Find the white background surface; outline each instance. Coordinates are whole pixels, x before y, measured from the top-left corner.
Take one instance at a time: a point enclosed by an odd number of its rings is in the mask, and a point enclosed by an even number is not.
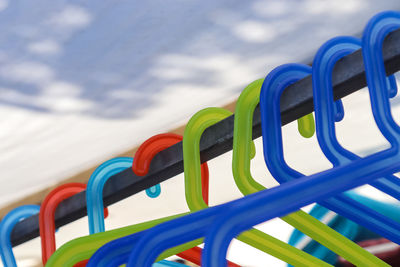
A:
[[[210,106],[220,106],[233,100],[248,83],[267,74],[275,66],[290,62],[306,62],[323,42],[337,35],[359,34],[370,17],[381,10],[398,9],[398,1],[365,1],[357,0],[335,1],[140,1],[10,1],[0,0],[0,153],[0,164],[2,171],[0,177],[0,206],[55,183],[143,142],[146,138],[184,123],[199,109]],[[183,175],[162,183],[163,194],[158,199],[149,199],[142,193],[113,205],[106,223],[107,229],[123,226],[187,210],[183,192]],[[338,124],[338,136],[345,147],[364,156],[384,147],[386,143],[374,125],[369,109],[368,93],[364,90],[345,99],[345,121]],[[294,168],[308,175],[330,167],[313,137],[307,141],[298,135],[295,123],[284,127],[286,158]],[[240,197],[240,193],[235,187],[230,169],[231,152],[210,162],[210,203],[214,205]],[[237,242],[232,245],[230,259],[246,266],[284,266],[279,261]],[[37,239],[14,249],[18,259],[29,266],[40,260],[40,245]],[[277,185],[264,165],[260,138],[256,142],[258,153],[253,165],[253,176],[268,187]],[[58,246],[74,236],[87,234],[87,220],[83,219],[60,229],[57,235]],[[291,228],[277,219],[258,227],[275,236],[287,241]],[[399,102],[397,97],[393,102],[396,114]]]

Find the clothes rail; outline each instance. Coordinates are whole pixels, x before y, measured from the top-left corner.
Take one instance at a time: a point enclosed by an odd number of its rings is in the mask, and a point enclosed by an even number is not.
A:
[[[130,168],[116,174],[106,183],[103,193],[104,205],[110,205],[177,175],[183,172],[182,142],[164,150],[157,154],[152,161],[149,174],[141,177],[135,175]],[[366,86],[365,72],[360,49],[338,61],[333,71],[332,78],[335,100],[342,98]],[[281,98],[281,108],[282,124],[284,125],[297,119],[313,111],[313,97],[311,76],[309,76],[289,86],[284,92]],[[203,163],[233,149],[232,148],[234,117],[230,117],[208,128],[202,136],[200,144],[201,158]],[[61,202],[55,214],[55,224],[58,228],[87,215],[85,192],[81,192]],[[383,44],[383,55],[388,76],[400,70],[400,29],[388,35]],[[38,215],[34,215],[18,223],[12,233],[11,240],[13,247],[39,236],[39,224]],[[253,128],[253,139],[261,137],[261,124],[259,107],[254,111]]]

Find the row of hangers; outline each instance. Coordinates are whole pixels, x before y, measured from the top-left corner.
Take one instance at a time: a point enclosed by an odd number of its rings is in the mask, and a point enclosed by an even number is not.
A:
[[[312,67],[301,64],[288,64],[277,67],[263,79],[255,81],[245,88],[238,99],[235,109],[232,170],[235,183],[244,197],[221,205],[208,207],[208,168],[206,163],[201,164],[199,146],[202,133],[210,126],[233,114],[221,108],[207,108],[196,113],[188,122],[183,137],[172,134],[163,134],[152,137],[142,144],[133,158],[124,157],[111,159],[98,167],[91,176],[87,185],[79,184],[66,184],[52,191],[45,199],[41,206],[29,205],[17,208],[6,215],[0,223],[0,253],[5,266],[16,266],[11,246],[10,238],[12,229],[17,222],[39,212],[43,264],[47,266],[134,266],[183,266],[163,259],[174,254],[201,266],[240,266],[225,259],[230,241],[235,238],[294,266],[333,266],[337,260],[336,253],[356,266],[388,266],[386,263],[352,241],[355,229],[361,226],[400,245],[400,223],[394,212],[396,206],[382,214],[384,203],[377,203],[348,190],[367,183],[398,200],[400,196],[400,180],[392,174],[400,170],[399,153],[400,129],[391,116],[389,98],[396,96],[397,90],[394,76],[386,77],[381,51],[384,37],[393,30],[400,28],[400,12],[388,11],[377,15],[368,22],[361,41],[353,37],[336,37],[323,44],[315,55]],[[104,220],[108,212],[103,206],[102,194],[104,185],[109,178],[125,169],[130,168],[138,175],[144,176],[148,173],[151,160],[158,152],[181,141],[183,146],[185,194],[190,212],[175,215],[117,229],[105,231]],[[388,149],[362,158],[340,146],[335,134],[335,123],[344,117],[344,109],[340,100],[333,102],[331,73],[337,60],[361,48],[363,55],[373,114],[379,129],[392,146]],[[315,126],[312,113],[298,120],[300,133],[305,137],[312,137],[315,127],[320,148],[334,167],[323,172],[307,176],[288,166],[283,155],[280,110],[280,96],[287,86],[310,75],[312,75],[315,116]],[[63,200],[86,189],[89,235],[71,240],[56,250],[54,216],[57,205]],[[252,126],[253,112],[259,103],[261,112],[264,158],[270,173],[281,184],[268,190],[253,178],[250,171],[251,160],[256,153],[252,137]],[[252,227],[278,216],[296,229],[288,244]],[[333,229],[319,221],[333,210],[341,220],[340,227]],[[311,252],[299,249],[295,245],[307,241],[305,236],[318,243]],[[148,196],[155,197],[160,193],[159,185],[147,190]],[[309,214],[299,209],[314,202],[318,203]],[[204,249],[195,246],[205,242]]]

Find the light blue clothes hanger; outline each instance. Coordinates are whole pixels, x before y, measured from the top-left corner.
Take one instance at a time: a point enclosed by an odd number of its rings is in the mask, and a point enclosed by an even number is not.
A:
[[[164,260],[157,262],[152,265],[154,267],[169,267],[167,266],[174,267],[183,267],[185,266],[190,267],[187,265],[175,262]]]
[[[25,205],[16,208],[11,211],[4,216],[0,223],[0,253],[2,261],[4,266],[11,267],[17,267],[16,261],[12,250],[11,239],[11,234],[14,227],[18,222],[26,218],[39,213],[41,207],[37,205]]]
[[[332,80],[331,74],[335,63],[341,58],[361,48],[361,41],[353,37],[336,37],[325,43],[319,50],[314,58],[313,67],[313,77],[314,102],[316,117],[316,127],[318,140],[324,153],[334,166],[344,165],[360,157],[345,149],[341,146],[336,138],[334,118],[325,114],[328,112],[335,114],[335,105],[333,105]],[[310,214],[319,219],[325,220],[331,217],[327,223],[332,226],[335,225],[334,229],[352,240],[363,231],[366,235],[370,233],[353,222],[337,215],[322,207],[317,204],[313,209]],[[295,245],[303,247],[305,251],[334,265],[337,260],[337,255],[325,247],[313,241],[308,244],[304,244],[305,239],[303,234],[296,230],[289,241],[289,244]],[[396,177],[391,175],[387,178],[379,179],[370,184],[396,198],[400,200],[400,180]],[[383,203],[377,201],[369,200],[367,206],[398,222],[400,221],[400,206],[387,203],[388,207],[382,210]],[[396,82],[394,76],[390,76],[387,80],[390,89],[389,93],[392,98],[396,94],[397,90]],[[364,204],[363,200],[369,199],[352,192],[344,193],[349,197]],[[381,211],[387,211],[390,213],[384,213]],[[372,237],[377,237],[373,233]]]
[[[98,167],[96,169],[92,174],[88,182],[86,191],[87,211],[88,215],[89,231],[90,234],[93,234],[105,231],[104,217],[103,190],[105,184],[109,178],[118,173],[132,166],[133,158],[127,157],[117,157],[119,158],[114,158],[105,162]]]
[[[331,227],[331,228],[357,243],[365,240],[379,238],[381,236],[377,234],[329,210],[318,204],[314,206],[310,212],[311,215]],[[289,239],[288,243],[316,257],[333,264],[337,262],[337,255],[333,252],[296,229],[295,228]],[[346,195],[359,202],[375,210],[379,210],[381,214],[390,217],[396,221],[399,221],[400,211],[398,203],[381,202],[361,195],[355,194],[352,192],[347,192]]]

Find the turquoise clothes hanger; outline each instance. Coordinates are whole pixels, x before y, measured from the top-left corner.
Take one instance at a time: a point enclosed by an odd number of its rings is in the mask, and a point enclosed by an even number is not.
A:
[[[39,213],[41,207],[37,205],[23,205],[25,206],[20,206],[12,210],[6,214],[3,218],[0,223],[0,253],[3,264],[8,267],[17,267],[16,261],[12,250],[11,239],[11,234],[14,227],[17,223],[26,218]]]
[[[344,165],[360,157],[345,149],[340,145],[336,137],[334,118],[327,113],[335,113],[335,105],[333,104],[332,81],[332,71],[335,64],[339,59],[361,48],[361,41],[353,37],[336,37],[325,43],[318,51],[314,59],[313,66],[313,85],[317,135],[321,148],[324,153],[334,166]],[[320,245],[315,242],[304,245],[304,235],[295,230],[294,237],[290,240],[289,244],[303,246],[306,251],[334,265],[338,259],[335,253]],[[349,238],[354,239],[363,228],[359,230],[359,226],[353,222],[345,219],[343,217],[339,218],[333,214],[329,225],[336,224],[335,229]],[[400,200],[400,183],[397,177],[391,175],[387,178],[379,179],[370,184],[381,190]],[[326,218],[333,213],[317,204],[310,214],[315,215],[319,219]],[[393,89],[389,92],[392,97],[397,90],[393,82],[394,77],[392,76],[387,82]],[[353,199],[357,199],[358,194],[349,192],[345,194]],[[399,217],[393,214],[382,214],[393,219],[400,221]]]
[[[186,267],[184,266],[190,267],[187,265],[175,262],[164,260],[161,261],[157,262],[153,264],[153,267]]]
[[[329,210],[317,204],[313,208],[309,214],[318,219],[343,235],[357,243],[361,241],[379,238],[381,236],[377,234]],[[338,259],[337,255],[333,252],[319,243],[295,229],[289,239],[288,243],[308,253],[325,261],[333,264],[337,263]],[[350,192],[349,191],[346,195],[368,207],[372,208],[374,210],[379,210],[382,215],[389,217],[398,222],[400,221],[400,209],[398,204],[394,203],[387,203],[379,201]]]
[[[88,216],[89,230],[90,234],[92,234],[105,231],[104,219],[103,202],[103,189],[106,182],[109,178],[118,173],[132,166],[133,158],[125,157],[119,157],[107,161],[100,165],[92,174],[88,182],[86,192],[87,210]]]

